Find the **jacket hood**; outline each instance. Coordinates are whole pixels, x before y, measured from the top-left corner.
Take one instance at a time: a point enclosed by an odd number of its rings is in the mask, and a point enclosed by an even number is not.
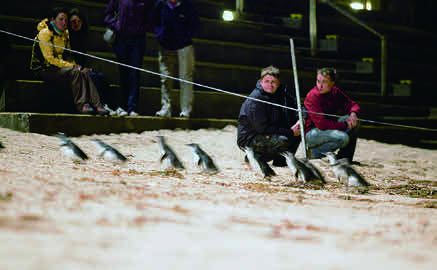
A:
[[[44,19],[40,22],[39,22],[37,26],[37,30],[40,31],[44,29],[44,28],[48,28],[48,19],[46,19],[48,18]]]

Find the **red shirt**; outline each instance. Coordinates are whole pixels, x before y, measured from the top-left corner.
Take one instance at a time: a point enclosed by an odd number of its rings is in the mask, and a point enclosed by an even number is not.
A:
[[[310,113],[312,112],[333,114],[342,116],[354,112],[357,114],[360,112],[360,107],[356,102],[351,99],[341,90],[337,86],[333,86],[331,90],[327,93],[323,94],[315,87],[309,91],[305,99],[304,104],[308,114],[305,124],[305,132],[307,132],[313,128],[317,128],[321,130],[330,130],[334,129],[343,131],[347,129],[347,124],[344,122],[339,122],[337,117],[326,116]]]

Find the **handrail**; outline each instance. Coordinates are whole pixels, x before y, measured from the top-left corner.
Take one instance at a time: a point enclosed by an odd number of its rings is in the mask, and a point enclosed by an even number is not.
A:
[[[387,40],[386,36],[376,30],[347,11],[337,5],[330,0],[320,0],[320,2],[328,5],[355,23],[359,25],[367,30],[381,39],[381,96],[383,97],[387,96]]]

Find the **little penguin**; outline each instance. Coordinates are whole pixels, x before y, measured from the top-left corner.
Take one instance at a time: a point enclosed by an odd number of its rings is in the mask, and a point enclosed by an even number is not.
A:
[[[164,136],[157,136],[161,154],[160,162],[165,164],[167,168],[181,169],[185,169],[185,168],[182,163],[179,159],[176,154],[166,142]]]
[[[325,184],[326,182],[323,177],[319,170],[312,164],[307,160],[300,160],[295,157],[292,153],[287,151],[280,154],[285,157],[287,165],[290,169],[296,180],[299,180],[304,183],[312,183]]]
[[[63,133],[58,133],[57,136],[60,140],[60,148],[63,154],[68,157],[74,160],[83,161],[88,159],[88,156],[70,139]]]
[[[276,174],[272,168],[264,161],[257,155],[256,155],[251,147],[246,147],[244,150],[246,154],[246,156],[252,169],[257,172],[261,172],[264,176],[264,178],[270,178],[271,176],[275,176]]]
[[[116,149],[115,148],[99,139],[92,139],[97,148],[99,153],[98,155],[104,159],[113,162],[117,162],[121,163],[127,161],[127,158]]]
[[[191,144],[187,144],[187,146],[191,147],[195,161],[198,166],[201,166],[203,171],[205,172],[212,173],[216,173],[219,171],[217,167],[211,157],[202,149],[201,149],[199,145],[195,143],[189,143]]]
[[[330,165],[334,174],[338,181],[346,183],[347,186],[362,187],[366,187],[370,185],[349,163],[348,159],[341,159],[337,160],[336,155],[332,152],[328,152],[324,154],[327,156]]]

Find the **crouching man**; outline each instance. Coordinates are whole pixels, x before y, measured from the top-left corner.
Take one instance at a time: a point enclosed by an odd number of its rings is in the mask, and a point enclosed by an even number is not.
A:
[[[246,99],[242,105],[238,120],[238,127],[237,144],[241,149],[252,148],[255,158],[259,163],[260,167],[270,171],[270,175],[275,175],[274,171],[270,168],[267,162],[273,160],[273,166],[286,166],[286,162],[284,157],[279,154],[288,150],[294,154],[300,142],[300,133],[297,112],[270,104],[250,99]],[[261,70],[261,74],[260,78],[257,82],[255,88],[250,95],[251,98],[289,107],[296,108],[296,100],[292,94],[288,92],[286,88],[281,86],[279,77],[280,73],[279,69],[273,66],[269,66]]]

